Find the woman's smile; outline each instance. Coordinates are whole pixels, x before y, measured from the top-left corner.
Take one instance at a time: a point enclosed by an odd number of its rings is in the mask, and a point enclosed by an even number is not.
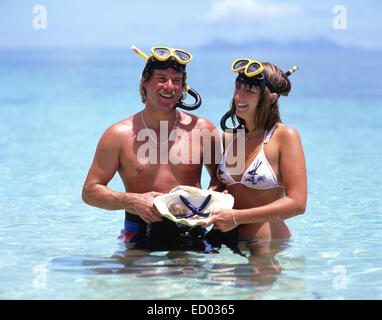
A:
[[[236,107],[240,109],[244,109],[248,108],[248,104],[243,104],[237,103],[236,105],[238,106]]]

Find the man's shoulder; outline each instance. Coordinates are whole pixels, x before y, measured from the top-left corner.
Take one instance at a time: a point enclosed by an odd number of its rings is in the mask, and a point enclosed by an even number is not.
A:
[[[133,115],[125,119],[119,121],[111,125],[106,129],[101,138],[102,141],[106,141],[106,142],[118,145],[124,141],[125,143],[133,134],[133,124],[135,115]]]
[[[111,135],[121,135],[130,134],[133,128],[133,122],[136,116],[136,114],[124,119],[119,121],[109,126],[109,128],[104,132]]]

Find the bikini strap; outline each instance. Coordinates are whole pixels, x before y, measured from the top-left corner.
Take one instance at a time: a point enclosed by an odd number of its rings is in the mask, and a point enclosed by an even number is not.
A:
[[[269,140],[271,137],[274,130],[276,126],[276,123],[269,131],[265,133],[264,141],[263,142],[264,144],[269,142]]]
[[[225,148],[225,151],[223,155],[223,158],[225,158],[228,151],[231,146],[236,139],[237,137],[236,135],[232,140],[230,144],[229,143],[228,147]]]

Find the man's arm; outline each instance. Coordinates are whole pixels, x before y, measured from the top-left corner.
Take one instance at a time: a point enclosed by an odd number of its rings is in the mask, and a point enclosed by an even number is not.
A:
[[[142,194],[123,192],[118,192],[106,186],[120,167],[120,158],[121,146],[118,131],[112,125],[104,134],[99,141],[95,155],[90,169],[82,190],[82,199],[86,204],[108,210],[119,210],[123,209],[140,216],[144,221],[149,222],[161,221],[161,217],[153,205],[153,198],[161,193],[151,192]]]
[[[98,144],[94,158],[83,187],[82,194],[82,198],[85,203],[104,209],[111,210],[126,209],[127,199],[125,193],[117,192],[107,187],[107,185],[119,168],[120,146],[116,137],[116,133],[112,126],[102,136]]]

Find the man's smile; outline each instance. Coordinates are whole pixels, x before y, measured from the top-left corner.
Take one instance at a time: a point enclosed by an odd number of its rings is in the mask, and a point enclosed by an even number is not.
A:
[[[176,97],[175,96],[175,94],[173,93],[168,92],[164,91],[160,91],[162,92],[159,92],[159,95],[164,98],[168,99]]]

